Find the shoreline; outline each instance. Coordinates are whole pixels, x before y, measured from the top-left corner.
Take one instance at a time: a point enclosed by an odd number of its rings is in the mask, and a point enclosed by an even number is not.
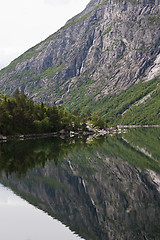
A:
[[[62,130],[59,132],[46,133],[36,134],[24,134],[20,135],[4,136],[0,135],[0,142],[2,141],[15,140],[19,140],[36,139],[40,138],[57,137],[68,137],[85,136],[94,135],[98,136],[113,135],[122,132],[118,129],[114,128],[108,128],[107,130],[103,129],[101,130],[93,129],[89,131],[73,131],[67,132],[69,131]]]
[[[119,129],[128,128],[155,128],[160,127],[160,125],[117,125],[118,130]]]
[[[116,128],[112,127],[100,130],[101,129],[96,129],[94,128],[87,131],[78,130],[80,131],[71,131],[69,132],[64,130],[64,129],[58,132],[47,133],[33,134],[26,134],[18,135],[6,136],[0,135],[0,142],[2,141],[15,140],[19,140],[36,139],[40,138],[57,137],[66,137],[64,136],[70,137],[81,136],[85,136],[94,135],[98,137],[99,136],[112,136],[116,134],[125,133],[127,128],[155,128],[160,127],[160,125],[117,125]]]

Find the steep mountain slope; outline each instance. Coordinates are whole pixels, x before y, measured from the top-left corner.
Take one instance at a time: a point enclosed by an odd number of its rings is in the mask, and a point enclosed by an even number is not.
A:
[[[107,121],[108,123],[115,124],[120,124],[118,123],[127,124],[160,124],[160,88],[159,81],[160,83],[160,78],[157,77],[149,81],[145,82],[140,81],[140,82],[124,90],[119,94],[115,96],[109,96],[102,99],[96,102],[89,101],[87,105],[87,109],[91,109],[93,113],[96,112],[103,116]]]
[[[160,75],[160,0],[91,0],[84,11],[67,22],[65,26],[45,40],[31,49],[15,60],[6,68],[0,71],[0,92],[7,94],[12,95],[17,87],[24,90],[27,95],[38,102],[44,101],[49,104],[55,102],[59,104],[63,103],[67,108],[72,110],[80,108],[87,112],[88,108],[88,102],[93,105],[99,102],[101,107],[107,96],[107,100],[109,96],[119,95],[124,90],[137,83],[141,80],[146,81],[150,80]]]

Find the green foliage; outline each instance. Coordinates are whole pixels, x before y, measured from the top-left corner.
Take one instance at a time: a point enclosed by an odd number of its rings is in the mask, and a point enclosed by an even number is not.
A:
[[[152,15],[148,17],[148,19],[151,25],[152,24],[159,24],[160,22],[160,14],[156,15]]]
[[[8,134],[6,133],[12,134],[12,117],[9,113],[9,112],[5,110],[4,106],[1,106],[0,104],[0,135],[1,133],[6,134]]]
[[[90,116],[91,121],[93,124],[95,126],[101,129],[104,129],[106,126],[106,124],[103,118],[100,116],[96,114],[92,114],[94,115],[91,117]]]
[[[63,64],[59,65],[61,66],[55,67],[50,67],[45,71],[41,74],[40,73],[39,78],[47,77],[51,77],[58,71],[64,68],[65,65]]]
[[[14,70],[14,69],[18,63],[25,61],[28,59],[30,59],[30,58],[38,55],[39,51],[36,51],[36,47],[38,46],[36,46],[32,48],[27,51],[19,57],[14,60],[5,68],[0,71],[0,77],[4,75],[10,71]]]
[[[85,114],[89,111],[93,118],[98,115],[102,117],[104,121],[105,121],[110,125],[116,125],[121,123],[124,124],[160,124],[160,84],[159,86],[160,78],[155,78],[147,82],[140,81],[139,83],[134,85],[127,89],[122,91],[121,94],[108,96],[104,98],[100,96],[97,101],[93,101],[94,96],[96,97],[100,92],[92,92],[92,95],[88,96],[87,92],[88,92],[91,80],[87,80],[84,84],[82,79],[79,79],[80,84],[81,84],[79,88],[73,91],[74,92],[70,91],[72,104],[64,102],[66,109],[74,111],[79,111],[81,115]],[[150,96],[145,102],[138,105],[136,105],[141,99],[150,94]]]
[[[107,122],[116,123],[130,123],[123,120],[128,113],[127,111],[124,115],[124,112],[129,109],[132,105],[134,107],[130,109],[136,108],[134,104],[153,91],[157,88],[157,85],[160,79],[156,78],[151,81],[145,82],[141,82],[123,91],[118,95],[116,96],[112,96],[105,101],[103,105],[103,109],[100,110],[103,115],[109,121]],[[144,110],[146,106],[145,104],[140,104],[142,112],[139,116],[141,116],[141,114],[148,116],[148,112]],[[129,122],[133,124],[137,123],[141,123],[141,121],[135,117],[135,121],[133,123],[133,119]],[[156,103],[152,95],[152,98],[151,98],[158,107],[158,102]],[[150,124],[154,122],[152,121],[151,120]],[[157,117],[155,123],[158,119],[158,117]],[[144,120],[143,124],[144,122],[145,124],[145,118]]]
[[[120,123],[125,124],[160,124],[160,86],[158,86],[155,92],[153,92],[150,98],[144,103],[140,104],[137,107],[136,105],[131,107],[124,115],[120,121]]]
[[[79,117],[74,116],[73,114],[67,112],[61,107],[56,107],[55,105],[51,106],[46,106],[42,103],[39,105],[34,103],[30,100],[28,100],[24,94],[24,91],[20,92],[16,90],[13,98],[9,98],[5,97],[1,98],[0,103],[0,134],[5,135],[11,135],[35,133],[48,133],[61,130],[62,129],[69,130],[73,129],[76,130],[81,127],[80,121]]]
[[[106,35],[108,33],[112,30],[112,26],[108,28],[102,33],[102,36]]]
[[[44,166],[47,161],[52,161],[56,166],[61,158],[66,156],[69,152],[74,151],[76,155],[77,149],[84,149],[85,145],[86,137],[81,138],[83,139],[73,138],[75,139],[69,138],[62,139],[58,137],[54,137],[54,141],[52,138],[44,139],[31,140],[19,141],[9,141],[6,143],[0,141],[0,172],[4,172],[8,175],[15,173],[19,176],[24,176],[27,172],[27,171],[39,166]],[[51,184],[51,179],[47,181],[47,179],[42,179],[48,184],[57,185],[55,179]],[[71,142],[74,141],[74,145],[73,142]]]

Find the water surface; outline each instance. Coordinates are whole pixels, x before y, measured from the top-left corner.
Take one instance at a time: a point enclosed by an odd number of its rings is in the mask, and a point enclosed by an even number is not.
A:
[[[1,232],[1,236],[3,240],[33,240],[37,239],[42,240],[46,239],[49,240],[57,239],[64,240],[64,239],[69,240],[78,240],[82,239],[73,233],[59,221],[50,217],[42,211],[36,208],[18,196],[15,195],[12,191],[0,184],[0,214]]]
[[[18,209],[14,208],[17,215],[15,222],[22,229],[26,226],[25,221],[25,214],[27,207],[22,198],[31,204],[38,213],[34,213],[28,216],[28,222],[30,219],[34,234],[39,234],[37,227],[38,220],[40,220],[38,209],[41,209],[42,223],[39,229],[43,229],[43,239],[62,239],[59,237],[54,238],[55,234],[62,233],[58,226],[53,227],[55,219],[60,221],[66,226],[72,231],[76,233],[84,239],[106,240],[151,239],[160,239],[160,144],[160,129],[131,129],[125,134],[113,137],[93,139],[77,138],[60,139],[56,138],[22,141],[1,143],[0,148],[0,169],[1,173],[0,182],[21,197],[22,205],[24,209],[19,212],[24,216],[18,216]],[[3,215],[6,210],[6,218],[9,219],[10,205],[4,208]],[[2,221],[5,229],[13,229],[7,221]],[[27,234],[22,239],[31,239],[32,230],[29,229]],[[1,185],[2,193],[0,196],[0,201],[4,203],[3,198],[5,190]],[[78,239],[78,237],[72,233],[70,240],[74,239]],[[39,236],[35,235],[33,240],[40,240]],[[15,239],[19,239],[7,237],[6,240]],[[68,239],[66,234],[63,239]]]

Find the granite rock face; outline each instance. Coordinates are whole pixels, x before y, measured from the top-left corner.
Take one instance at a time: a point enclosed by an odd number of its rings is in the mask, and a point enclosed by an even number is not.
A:
[[[96,101],[100,98],[110,95],[117,94],[142,80],[147,81],[152,79],[156,76],[160,76],[160,0],[105,0],[94,0],[89,3],[84,11],[67,22],[65,26],[42,42],[37,45],[12,62],[8,67],[0,71],[0,89],[2,93],[12,95],[16,88],[23,89],[28,96],[33,98],[37,102],[43,101],[50,104],[54,102],[58,104],[63,103],[63,104],[75,101],[73,97],[76,90],[77,94],[76,101],[84,96]]]

